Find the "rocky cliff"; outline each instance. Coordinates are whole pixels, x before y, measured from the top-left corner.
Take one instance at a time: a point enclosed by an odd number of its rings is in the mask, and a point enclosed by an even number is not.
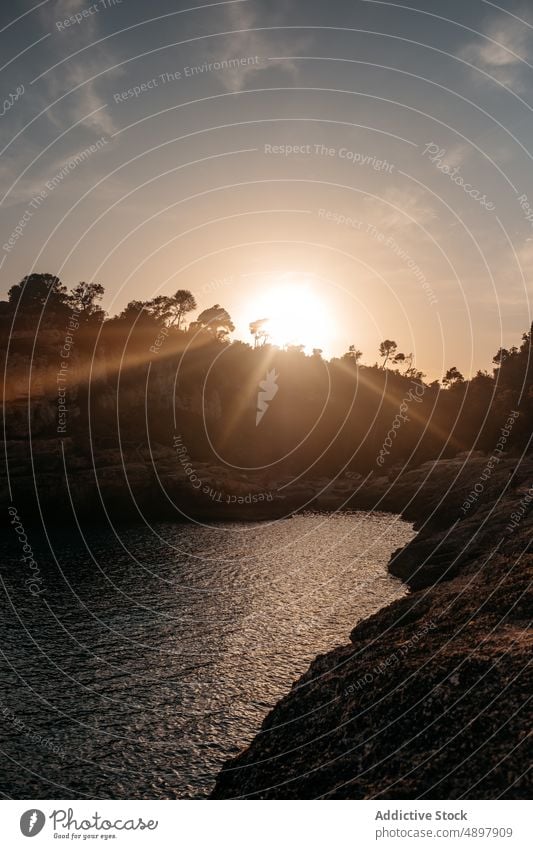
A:
[[[533,462],[508,460],[482,479],[488,458],[478,457],[442,470],[439,487],[413,488],[405,478],[396,485],[409,497],[404,504],[405,513],[417,515],[421,529],[417,537],[391,559],[390,569],[416,590],[356,627],[349,644],[317,658],[284,699],[269,714],[251,745],[223,768],[212,798],[409,798],[527,798],[531,718],[531,579],[533,571],[531,548],[533,488]]]

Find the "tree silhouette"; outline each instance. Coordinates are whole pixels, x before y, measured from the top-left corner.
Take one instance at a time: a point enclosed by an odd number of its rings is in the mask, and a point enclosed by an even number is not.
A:
[[[180,289],[173,295],[175,322],[179,330],[181,327],[181,323],[186,314],[196,309],[197,305],[195,298],[189,290],[184,290]]]
[[[461,372],[454,366],[448,369],[442,381],[443,385],[450,388],[459,384],[464,383],[464,378]]]
[[[379,352],[384,361],[383,362],[382,367],[384,370],[389,359],[395,355],[397,350],[397,343],[392,340],[386,339],[380,344],[379,348]]]
[[[510,349],[500,348],[494,356],[492,360],[493,364],[501,365],[518,352],[518,348],[514,347]]]
[[[8,302],[13,307],[23,308],[25,312],[32,313],[40,311],[46,303],[48,310],[53,311],[58,308],[66,306],[67,294],[67,289],[55,275],[35,273],[24,277],[20,283],[12,286],[8,292]]]
[[[266,344],[268,337],[268,331],[265,329],[269,319],[263,318],[251,322],[249,326],[250,332],[254,337],[254,348],[257,348]]]
[[[72,289],[70,294],[67,299],[69,307],[74,311],[80,313],[83,318],[93,321],[98,319],[103,320],[105,313],[98,303],[102,298],[104,294],[104,289],[102,284],[81,282]]]
[[[146,308],[155,319],[159,322],[166,323],[169,316],[170,304],[170,297],[168,296],[160,295],[145,303]]]
[[[258,350],[243,342],[225,343],[234,326],[226,310],[216,303],[189,325],[190,334],[176,332],[175,325],[183,322],[190,300],[179,294],[129,302],[119,315],[106,317],[100,305],[104,289],[97,283],[80,282],[69,293],[56,275],[32,274],[10,288],[8,298],[0,301],[0,340],[3,358],[17,354],[13,369],[7,362],[7,438],[26,438],[17,406],[8,399],[16,399],[24,369],[42,379],[48,405],[55,406],[54,387],[46,378],[46,363],[57,359],[57,338],[64,334],[73,309],[82,316],[75,343],[80,379],[76,386],[72,371],[72,402],[79,410],[74,438],[82,438],[90,417],[96,436],[105,442],[119,435],[134,444],[145,438],[146,411],[155,436],[165,444],[169,437],[167,415],[176,366],[180,362],[180,428],[199,461],[213,462],[212,448],[206,443],[195,400],[205,381],[224,412],[242,409],[243,386],[251,386],[251,400],[255,400],[258,376],[273,370],[284,377],[279,397],[268,418],[281,426],[268,428],[258,441],[253,419],[243,415],[230,431],[216,412],[217,404],[213,402],[213,445],[222,444],[235,464],[250,466],[270,463],[277,456],[289,457],[280,464],[280,472],[300,473],[318,458],[317,473],[330,476],[345,466],[363,474],[375,465],[376,446],[382,444],[390,428],[392,413],[412,389],[412,382],[422,385],[417,412],[394,445],[390,464],[409,459],[416,463],[472,449],[492,450],[510,410],[520,413],[509,437],[509,448],[527,448],[533,428],[533,367],[531,331],[524,334],[519,345],[500,348],[494,357],[492,372],[479,372],[466,380],[456,366],[449,369],[440,383],[424,384],[424,374],[417,369],[412,354],[399,351],[395,341],[386,338],[379,347],[383,361],[357,371],[362,355],[355,345],[323,367],[319,347],[308,357],[299,345],[262,347],[265,318],[250,323]],[[96,350],[99,366],[92,403],[88,404],[89,386],[84,376]],[[35,436],[54,437],[55,419],[42,415]],[[164,356],[154,355],[154,342],[164,335]],[[162,321],[175,324],[173,332],[162,334]],[[118,401],[118,379],[129,391]],[[154,379],[145,391],[147,368],[151,368]],[[112,396],[117,398],[121,415],[107,401]],[[223,358],[218,344],[205,344],[210,340],[223,340]],[[193,340],[192,328],[200,331]],[[36,342],[39,358],[33,357]],[[39,315],[46,305],[42,323]],[[312,431],[310,441],[302,438]],[[357,390],[357,406],[352,404]]]
[[[149,325],[155,328],[158,326],[154,316],[148,308],[148,303],[140,300],[131,300],[126,306],[119,315],[112,319],[107,323],[118,322],[127,325],[134,325],[138,327]]]
[[[197,317],[196,324],[210,333],[216,338],[220,340],[225,340],[230,333],[234,331],[235,327],[228,312],[217,303],[214,306],[205,310]]]
[[[361,357],[363,352],[356,348],[355,345],[350,345],[348,351],[343,355],[342,359],[352,363],[357,366]]]
[[[398,352],[393,358],[393,362],[396,364],[404,364],[405,368],[404,375],[413,377],[418,374],[419,374],[413,365],[414,361],[414,357],[412,353],[406,355],[402,352]]]
[[[188,290],[179,289],[173,296],[159,295],[147,303],[147,307],[154,317],[159,321],[163,322],[169,326],[176,326],[179,330],[186,314],[197,308],[197,303],[192,293]]]

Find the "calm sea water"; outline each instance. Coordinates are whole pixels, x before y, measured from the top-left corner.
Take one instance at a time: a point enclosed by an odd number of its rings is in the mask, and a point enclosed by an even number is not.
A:
[[[41,574],[43,594],[32,597],[24,583],[28,575],[12,528],[4,532],[0,634],[0,703],[1,791],[3,796],[19,798],[183,798],[207,796],[224,761],[251,740],[268,711],[317,655],[345,642],[356,622],[404,594],[404,586],[385,571],[391,551],[412,539],[412,527],[393,515],[346,513],[333,515],[309,514],[269,524],[228,524],[212,527],[159,524],[151,528],[88,531],[83,538],[55,529],[48,543],[27,530]]]

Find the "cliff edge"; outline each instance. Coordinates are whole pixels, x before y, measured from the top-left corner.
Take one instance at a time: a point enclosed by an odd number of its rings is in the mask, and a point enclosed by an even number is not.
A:
[[[515,476],[501,470],[498,498],[480,499],[467,510],[457,509],[465,492],[455,492],[455,508],[449,503],[437,523],[427,520],[417,537],[404,549],[394,554],[389,568],[416,590],[355,627],[349,644],[316,658],[307,672],[269,714],[251,745],[222,768],[212,798],[308,799],[315,798],[394,798],[398,799],[527,798],[531,719],[531,598],[533,513],[528,512],[533,499],[531,463],[521,463]],[[470,476],[470,487],[477,479],[477,471]]]

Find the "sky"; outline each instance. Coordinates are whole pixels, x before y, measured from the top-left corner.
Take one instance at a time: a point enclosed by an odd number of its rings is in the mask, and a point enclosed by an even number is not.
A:
[[[46,0],[3,4],[0,14],[2,53],[0,267],[2,294],[29,272],[54,272],[69,288],[81,280],[101,283],[106,289],[104,307],[113,315],[130,301],[190,288],[201,310],[218,302],[228,310],[236,325],[235,337],[250,342],[249,321],[269,317],[274,341],[322,348],[326,356],[341,355],[352,344],[363,351],[363,362],[375,362],[381,340],[391,338],[433,380],[454,364],[467,376],[490,366],[497,348],[517,343],[531,322],[530,302],[533,255],[533,103],[533,10],[528,3],[451,0],[397,3],[374,0],[234,0],[206,3],[127,0]]]

